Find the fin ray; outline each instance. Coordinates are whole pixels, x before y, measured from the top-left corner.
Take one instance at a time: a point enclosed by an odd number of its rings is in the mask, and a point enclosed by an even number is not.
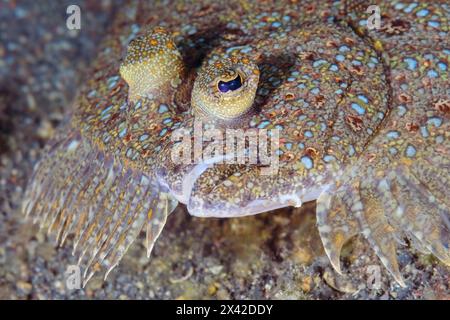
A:
[[[84,269],[83,278],[84,285],[98,271],[103,270],[105,278],[120,261],[146,224],[147,236],[146,241],[148,254],[165,225],[167,217],[179,202],[170,197],[165,189],[159,185],[153,176],[146,175],[134,168],[126,167],[117,158],[106,156],[78,133],[72,132],[53,146],[48,154],[36,165],[33,177],[26,191],[22,209],[28,218],[46,228],[49,233],[56,233],[57,242],[62,246],[70,234],[74,234],[73,253],[78,256],[78,264]]]

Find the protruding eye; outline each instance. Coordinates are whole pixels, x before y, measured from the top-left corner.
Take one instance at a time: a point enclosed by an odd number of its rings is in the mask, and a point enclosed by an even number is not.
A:
[[[201,68],[195,81],[192,93],[191,103],[195,115],[210,118],[218,118],[222,120],[233,120],[241,118],[251,112],[259,78],[259,71],[257,66],[246,57],[224,57],[222,60],[209,62]]]
[[[235,79],[228,81],[219,81],[218,85],[218,89],[222,92],[225,93],[231,90],[232,91],[239,89],[242,85],[242,79],[240,75],[238,74]]]
[[[160,27],[156,27],[151,31],[144,35],[133,39],[129,44],[126,56],[120,67],[120,73],[129,86],[129,92],[128,97],[131,101],[139,99],[141,97],[149,97],[157,95],[165,95],[167,91],[177,87],[182,81],[184,69],[182,58],[174,43],[170,34],[164,29]]]

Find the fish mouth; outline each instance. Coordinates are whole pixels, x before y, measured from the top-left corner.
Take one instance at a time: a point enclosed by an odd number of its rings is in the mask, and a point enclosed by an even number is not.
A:
[[[290,206],[299,207],[305,202],[317,199],[328,186],[323,179],[317,179],[313,177],[303,180],[296,179],[295,183],[289,177],[296,174],[292,169],[279,167],[278,159],[265,165],[260,161],[258,152],[258,161],[254,164],[248,163],[250,159],[247,149],[238,151],[234,148],[222,154],[215,153],[213,157],[209,157],[202,154],[201,160],[192,159],[187,158],[185,163],[180,163],[165,167],[161,171],[160,182],[168,188],[175,199],[186,205],[189,213],[194,216],[201,217],[237,217],[257,214]],[[283,174],[278,171],[283,169]]]
[[[315,200],[325,191],[329,188],[329,185],[320,185],[307,188],[291,188],[290,191],[283,194],[278,194],[274,191],[277,189],[276,183],[267,189],[273,188],[273,196],[259,197],[251,197],[238,201],[233,200],[233,194],[228,198],[219,196],[220,191],[215,188],[225,182],[227,178],[216,179],[209,189],[201,189],[204,176],[208,174],[210,170],[218,170],[215,162],[205,162],[193,166],[189,173],[184,177],[182,185],[182,192],[178,196],[178,200],[186,205],[188,211],[192,216],[201,217],[229,218],[253,215],[286,207],[300,207],[303,203]],[[228,165],[222,165],[223,170],[229,169]],[[267,194],[271,195],[271,190],[268,190]]]
[[[201,217],[230,218],[254,215],[287,207],[301,207],[302,204],[316,199],[330,186],[326,185],[311,189],[307,192],[301,191],[265,199],[253,199],[250,201],[243,203],[236,204],[224,201],[220,202],[211,201],[200,196],[192,196],[189,200],[187,207],[189,213],[194,216]]]

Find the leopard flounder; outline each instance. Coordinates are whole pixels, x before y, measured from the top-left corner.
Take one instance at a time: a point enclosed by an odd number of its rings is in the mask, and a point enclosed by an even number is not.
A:
[[[449,238],[449,205],[450,171],[449,118],[450,114],[449,63],[450,46],[449,27],[450,8],[446,1],[420,2],[404,1],[374,1],[381,13],[381,27],[370,30],[367,24],[371,14],[364,1],[254,1],[232,1],[220,3],[205,1],[161,3],[129,2],[118,14],[101,47],[91,74],[80,91],[75,108],[36,167],[25,196],[24,211],[37,223],[58,235],[58,241],[63,243],[69,234],[74,234],[74,251],[83,267],[85,282],[97,271],[106,271],[105,277],[115,267],[142,229],[146,229],[148,256],[169,215],[179,202],[184,203],[191,214],[196,216],[232,217],[253,214],[288,206],[299,206],[306,201],[317,200],[317,223],[325,250],[334,268],[340,273],[340,252],[344,242],[361,232],[398,283],[404,285],[396,258],[396,246],[406,235],[419,250],[432,253],[446,265],[450,265]],[[193,133],[198,118],[208,126],[221,129],[279,130],[279,142],[270,144],[278,159],[278,170],[272,174],[262,174],[263,164],[225,163],[210,159],[187,163],[175,163],[171,155],[179,142],[171,136],[178,130]]]

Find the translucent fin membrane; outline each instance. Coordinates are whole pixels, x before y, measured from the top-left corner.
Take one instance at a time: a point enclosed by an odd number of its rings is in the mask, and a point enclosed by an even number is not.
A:
[[[118,263],[144,226],[147,231],[146,243],[149,256],[154,244],[161,232],[167,217],[177,204],[152,178],[130,168],[126,168],[118,160],[106,155],[95,148],[79,135],[71,134],[62,141],[54,145],[43,159],[37,164],[30,184],[26,191],[23,207],[24,213],[43,228],[47,228],[48,232],[56,234],[58,244],[62,245],[70,234],[74,235],[74,242],[73,254],[77,256],[79,265],[84,271],[84,286],[97,270],[105,273],[105,278]]]
[[[359,233],[359,227],[358,222],[351,209],[351,199],[352,193],[350,188],[344,188],[340,190],[340,195],[336,194],[334,186],[331,190],[328,190],[321,195],[317,203],[317,217],[318,229],[326,252],[334,269],[341,275],[340,260],[340,255],[343,245],[352,237]],[[329,196],[333,193],[333,197]]]
[[[323,193],[318,199],[317,212],[317,218],[319,230],[326,252],[329,257],[334,268],[340,273],[339,259],[342,246],[349,238],[358,233],[362,233],[369,242],[382,262],[400,285],[405,286],[399,270],[396,254],[396,247],[402,234],[406,234],[410,239],[412,245],[422,252],[431,252],[446,265],[450,265],[450,254],[449,245],[450,235],[448,221],[449,209],[446,203],[439,196],[442,191],[435,188],[436,184],[427,184],[417,178],[411,168],[404,166],[375,172],[363,165],[342,177],[338,185]],[[444,184],[448,179],[448,172],[441,178],[435,177]],[[356,176],[355,171],[361,172]]]

